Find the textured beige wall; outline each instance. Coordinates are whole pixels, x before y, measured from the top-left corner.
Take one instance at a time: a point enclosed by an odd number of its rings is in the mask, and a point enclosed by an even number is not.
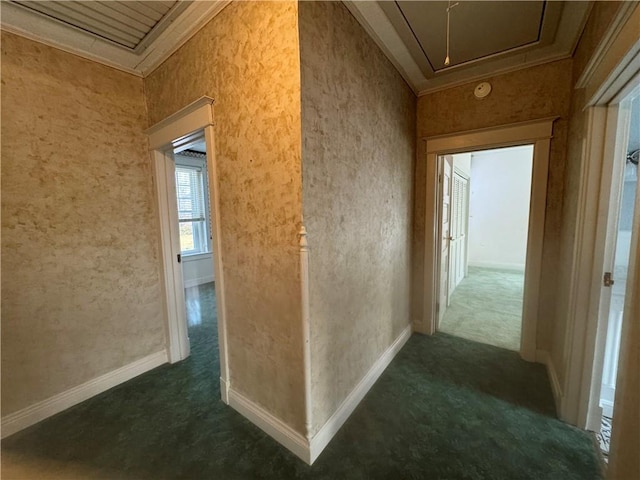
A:
[[[296,2],[233,2],[145,80],[150,125],[155,123],[204,95],[214,97],[216,155],[220,187],[221,247],[225,281],[231,386],[302,433],[304,425],[304,403],[298,233],[301,222],[300,66],[298,45],[297,6]]]
[[[419,97],[417,118],[419,138],[555,116],[561,117],[555,122],[551,147],[545,227],[537,341],[539,349],[548,350],[552,342],[557,284],[557,265],[559,255],[565,159],[571,92],[572,60],[562,60],[488,78],[493,88],[491,94],[483,100],[476,99],[472,93],[477,81]],[[423,280],[425,217],[425,156],[418,154],[415,179],[414,266],[414,290],[413,315],[414,321],[422,318],[423,313],[420,299],[424,286]],[[417,149],[424,149],[424,143],[420,142]]]
[[[14,35],[2,33],[2,355],[2,415],[9,414],[164,348],[163,314],[158,263],[156,218],[145,128],[147,119],[141,79]]]
[[[333,413],[380,356],[410,322],[410,267],[412,188],[415,134],[415,97],[398,73],[341,2],[301,2],[299,6],[302,78],[303,172],[304,217],[310,244],[310,288],[313,430],[317,431]]]

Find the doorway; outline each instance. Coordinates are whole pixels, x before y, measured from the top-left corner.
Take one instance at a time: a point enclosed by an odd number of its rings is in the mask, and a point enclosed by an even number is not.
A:
[[[440,306],[438,314],[438,330],[456,336],[516,351],[520,351],[523,302],[533,158],[533,144],[440,156],[443,174],[441,178],[442,260],[440,274]]]
[[[215,341],[217,326],[215,290],[214,261],[211,228],[210,193],[208,177],[206,142],[204,140],[204,132],[198,132],[192,136],[192,140],[173,149],[175,184],[180,254],[185,301],[187,334],[189,343],[189,351],[191,355],[196,354],[196,362],[201,363],[216,362],[218,358],[218,347]]]
[[[147,130],[154,170],[160,232],[161,271],[164,281],[166,320],[167,355],[171,364],[186,359],[190,354],[189,328],[200,327],[209,328],[209,333],[203,342],[211,345],[216,333],[217,337],[221,397],[225,403],[229,403],[229,376],[224,279],[222,266],[218,176],[215,155],[213,121],[213,98],[203,97]],[[204,262],[204,274],[198,274],[185,292],[185,279],[183,275],[183,257],[185,253],[197,260],[205,260],[208,254],[212,262]],[[208,184],[209,202],[198,197],[203,195]],[[185,191],[179,192],[181,181]],[[176,169],[176,157],[181,157]],[[198,347],[202,347],[202,342],[198,341]],[[179,208],[179,201],[185,202]],[[210,318],[215,311],[215,319]]]
[[[528,144],[533,146],[533,162],[530,203],[529,225],[527,243],[520,353],[521,357],[528,361],[538,361],[548,363],[543,352],[538,352],[536,346],[538,309],[547,188],[547,182],[550,147],[554,118],[545,119],[435,137],[425,138],[426,162],[425,245],[423,315],[416,323],[416,331],[433,335],[437,329],[438,309],[441,301],[440,278],[442,259],[442,241],[439,209],[441,164],[437,158],[447,155]]]
[[[638,159],[640,152],[640,83],[629,94],[625,95],[616,108],[608,112],[615,117],[615,128],[610,138],[613,149],[609,192],[602,197],[607,211],[602,266],[603,275],[600,289],[592,384],[587,421],[587,428],[596,432],[603,454],[608,458],[613,420],[615,413],[615,394],[626,303],[634,300],[628,293],[628,280],[633,277],[633,263],[631,259],[633,236],[637,237],[638,199]]]

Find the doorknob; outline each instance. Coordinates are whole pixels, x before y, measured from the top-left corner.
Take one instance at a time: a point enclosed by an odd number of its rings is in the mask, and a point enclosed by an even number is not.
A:
[[[605,272],[604,274],[603,281],[603,285],[606,287],[611,287],[615,283],[612,277],[612,273],[610,272]]]
[[[454,237],[453,236],[449,236],[448,239],[450,241],[454,240]]]

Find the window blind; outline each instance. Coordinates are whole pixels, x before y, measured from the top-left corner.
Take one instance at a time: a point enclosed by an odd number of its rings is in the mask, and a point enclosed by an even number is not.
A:
[[[205,221],[205,215],[203,173],[201,168],[184,166],[176,166],[176,184],[179,222],[184,222]]]

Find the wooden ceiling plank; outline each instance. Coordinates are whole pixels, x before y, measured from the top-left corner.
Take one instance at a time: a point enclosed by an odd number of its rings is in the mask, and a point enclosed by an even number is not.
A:
[[[107,5],[102,2],[93,2],[73,2],[76,3],[80,3],[85,11],[93,11],[107,22],[113,22],[113,26],[128,31],[128,29],[132,29],[143,35],[145,35],[156,23],[149,19],[145,19],[146,21],[142,22],[129,16],[123,14],[112,9]]]
[[[109,7],[126,15],[129,15],[136,19],[136,15],[140,15],[142,17],[150,19],[151,21],[158,22],[163,16],[162,14],[146,6],[144,2],[124,1],[108,1],[99,3],[106,3]]]
[[[134,3],[143,3],[156,11],[160,13],[164,16],[173,6],[176,2],[175,0],[163,1],[157,0],[152,1],[138,2]]]
[[[120,15],[115,16],[115,12],[95,2],[65,2],[74,4],[75,9],[98,22],[128,34],[142,38],[147,34],[151,27]]]
[[[55,3],[51,2],[23,1],[20,3],[28,7],[57,19],[65,23],[73,25],[83,30],[95,33],[114,42],[133,49],[139,43],[139,39],[131,35],[123,33],[111,28],[107,28],[96,24],[90,21],[85,17],[74,10],[64,5],[64,2]]]

